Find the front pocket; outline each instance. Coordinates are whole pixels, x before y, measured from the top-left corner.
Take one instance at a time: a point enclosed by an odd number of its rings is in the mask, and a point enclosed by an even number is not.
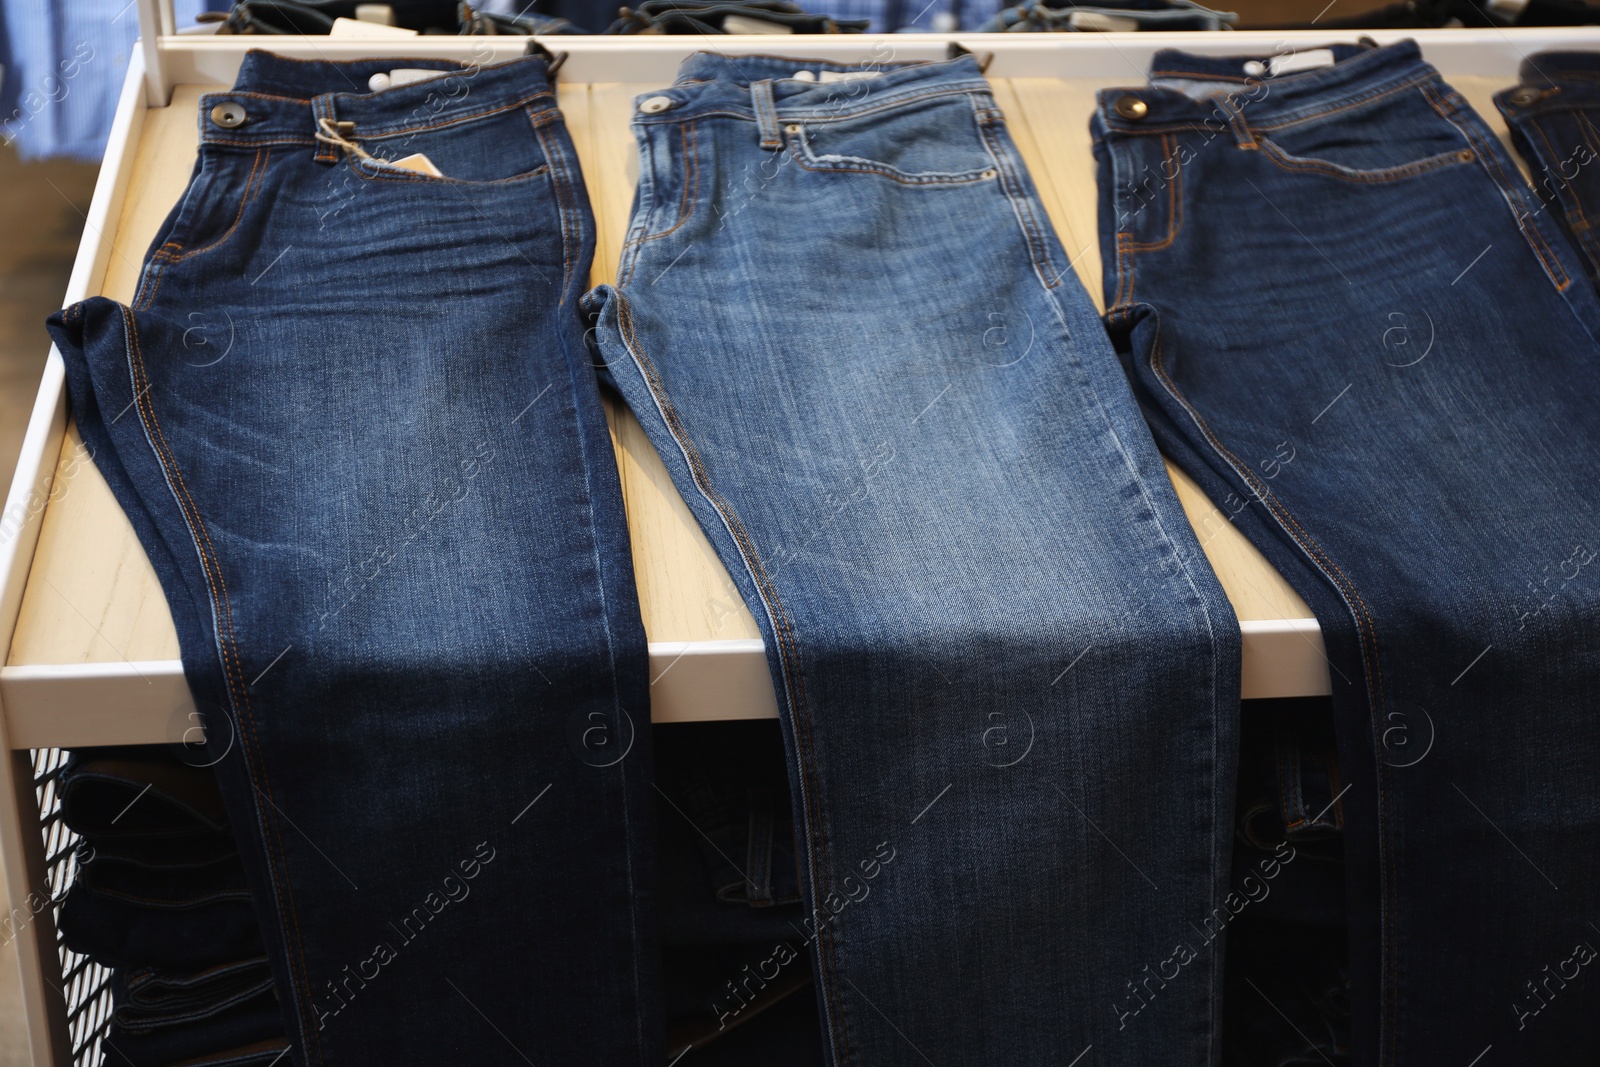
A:
[[[451,184],[472,186],[509,184],[529,181],[546,176],[549,170],[548,165],[540,165],[531,171],[497,179],[460,179],[446,172],[436,176],[395,166],[381,158],[364,159],[351,155],[350,159],[357,173],[363,178],[369,180],[390,180],[431,184]]]
[[[952,94],[840,118],[811,118],[784,122],[784,139],[795,160],[806,170],[878,176],[909,185],[951,185],[993,180],[999,173],[979,129],[977,95],[970,93]]]
[[[368,158],[352,151],[348,154],[357,173],[363,178],[423,182],[486,184],[530,180],[546,174],[549,165],[535,126],[536,115],[523,103],[478,116],[420,126],[393,133],[371,133],[358,127],[348,137]],[[437,176],[396,167],[392,163],[420,153],[441,173]]]
[[[1350,181],[1376,183],[1395,181],[1414,176],[1442,167],[1470,162],[1476,157],[1472,149],[1458,149],[1390,167],[1364,169],[1345,166],[1328,160],[1289,154],[1270,140],[1263,138],[1257,142],[1266,157],[1286,170],[1318,173]]]
[[[1259,148],[1270,161],[1289,171],[1317,173],[1353,182],[1386,182],[1408,178],[1439,168],[1474,161],[1475,153],[1457,128],[1429,102],[1420,85],[1411,85],[1320,114],[1286,123],[1251,127]]]

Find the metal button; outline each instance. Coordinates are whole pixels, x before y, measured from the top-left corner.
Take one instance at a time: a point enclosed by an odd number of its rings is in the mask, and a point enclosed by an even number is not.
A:
[[[1508,98],[1510,103],[1517,106],[1527,106],[1533,104],[1539,99],[1541,94],[1538,90],[1527,87],[1522,87],[1513,91]]]
[[[1246,75],[1253,76],[1260,76],[1268,70],[1266,64],[1259,60],[1248,60],[1243,65],[1243,70]]]
[[[640,105],[640,110],[645,113],[653,114],[665,111],[673,107],[675,102],[670,98],[663,96],[655,96],[644,100]]]
[[[815,82],[818,76],[811,70],[798,70],[792,76],[793,80],[808,82]]]
[[[1126,95],[1119,98],[1114,105],[1117,114],[1126,119],[1134,121],[1142,120],[1148,113],[1148,105],[1139,98],[1130,95]]]
[[[220,127],[231,129],[241,126],[246,123],[247,117],[245,109],[239,104],[232,102],[224,102],[213,107],[210,113],[211,120]]]

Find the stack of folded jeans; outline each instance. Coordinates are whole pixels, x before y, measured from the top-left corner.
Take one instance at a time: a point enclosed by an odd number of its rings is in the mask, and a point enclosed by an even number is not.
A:
[[[979,28],[985,32],[1046,32],[1211,31],[1232,29],[1239,17],[1232,12],[1214,10],[1189,0],[1101,0],[1080,4],[1072,0],[1025,0],[1019,4],[1005,9]]]
[[[116,1067],[161,1067],[168,1064],[244,1065],[270,1062],[286,1048],[279,1008],[237,845],[228,827],[216,781],[209,768],[193,766],[166,748],[141,746],[75,750],[61,773],[62,819],[79,836],[77,875],[60,909],[60,929],[67,947],[111,968],[115,1009],[104,1045],[107,1063]]]
[[[865,32],[869,24],[866,20],[835,19],[823,14],[813,14],[786,0],[648,0],[633,7],[621,7],[616,20],[603,32],[618,35],[651,34],[699,34],[706,35],[762,33],[781,34],[828,34]]]
[[[455,0],[391,0],[388,24],[428,34],[517,35],[585,34],[587,25],[603,26],[615,10],[614,0],[540,0],[519,6],[514,13],[491,11]],[[217,33],[231,35],[326,35],[333,31],[336,19],[357,19],[359,8],[375,6],[352,0],[237,0],[226,13],[206,14],[201,21],[219,22]]]

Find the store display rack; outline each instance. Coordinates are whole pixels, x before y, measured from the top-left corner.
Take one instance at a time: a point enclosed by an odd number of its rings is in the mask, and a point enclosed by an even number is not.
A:
[[[69,415],[60,356],[52,348],[0,523],[0,749],[0,854],[12,916],[0,924],[0,941],[14,942],[34,1065],[96,1064],[110,1006],[104,971],[58,946],[53,905],[70,880],[72,837],[59,822],[55,789],[61,748],[193,740],[200,730],[178,660],[177,639],[156,578],[121,510],[82,449]],[[693,51],[782,54],[847,62],[942,59],[952,41],[992,58],[986,73],[1080,279],[1092,295],[1100,294],[1095,179],[1087,124],[1098,88],[1143,84],[1152,52],[1165,46],[1212,54],[1277,52],[1320,46],[1347,34],[1260,31],[1216,33],[547,38],[544,46],[568,55],[559,75],[559,100],[582,164],[598,225],[595,284],[614,279],[638,168],[629,124],[634,96],[670,83],[680,60]],[[176,32],[170,0],[138,0],[142,37],[134,51],[64,304],[95,294],[128,300],[151,236],[187,184],[197,148],[196,107],[200,94],[231,85],[245,50],[261,47],[303,59],[427,55],[484,63],[524,55],[529,38],[425,36],[394,41],[299,37],[230,37]],[[653,719],[657,722],[773,717],[778,711],[756,625],[631,414],[609,409],[623,483],[651,661]],[[1231,513],[1170,467],[1182,503],[1242,622],[1245,697],[1317,696],[1330,690],[1320,631],[1307,606],[1230,523]],[[1513,82],[1524,57],[1547,49],[1600,49],[1600,29],[1371,32],[1380,43],[1415,36],[1428,59],[1506,136],[1490,96]]]

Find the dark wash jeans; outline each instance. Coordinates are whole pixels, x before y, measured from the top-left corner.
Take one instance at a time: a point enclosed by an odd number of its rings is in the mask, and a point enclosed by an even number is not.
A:
[[[1583,257],[1590,278],[1600,283],[1600,235],[1593,226],[1600,215],[1600,53],[1540,53],[1523,60],[1519,86],[1497,94],[1495,102],[1508,124],[1514,144],[1529,165],[1535,189]]]
[[[1488,127],[1407,41],[1379,49],[1335,45],[1336,64],[1276,78],[1260,74],[1268,57],[1203,57],[1159,51],[1148,87],[1105,91],[1095,120],[1109,324],[1158,440],[1204,486],[1312,605],[1325,635],[1343,777],[1355,1064],[1405,1065],[1488,1063],[1578,1063],[1600,1056],[1600,985],[1589,973],[1599,941],[1600,735],[1591,715],[1600,686],[1600,489],[1595,457],[1600,451],[1600,304],[1580,258]]]
[[[249,874],[296,1064],[636,1064],[661,1060],[651,859],[647,661],[614,458],[577,308],[592,257],[593,225],[577,163],[540,59],[481,67],[407,58],[452,75],[369,94],[368,77],[400,61],[306,62],[249,52],[234,89],[202,100],[200,161],[190,187],[156,239],[132,307],[93,297],[52,317],[79,425],[161,578],[181,639],[185,667]],[[433,178],[381,162],[423,152],[445,175]]]
[[[1228,891],[1239,667],[1239,628],[1183,514],[1094,308],[1076,281],[976,62],[863,65],[698,53],[685,61],[675,84],[637,100],[641,177],[617,285],[591,293],[599,354],[760,623],[781,707],[808,910],[794,941],[813,957],[830,1063],[841,1065],[1010,1064],[1093,1064],[1208,1064],[1216,1051],[1222,946],[1198,932]]]

